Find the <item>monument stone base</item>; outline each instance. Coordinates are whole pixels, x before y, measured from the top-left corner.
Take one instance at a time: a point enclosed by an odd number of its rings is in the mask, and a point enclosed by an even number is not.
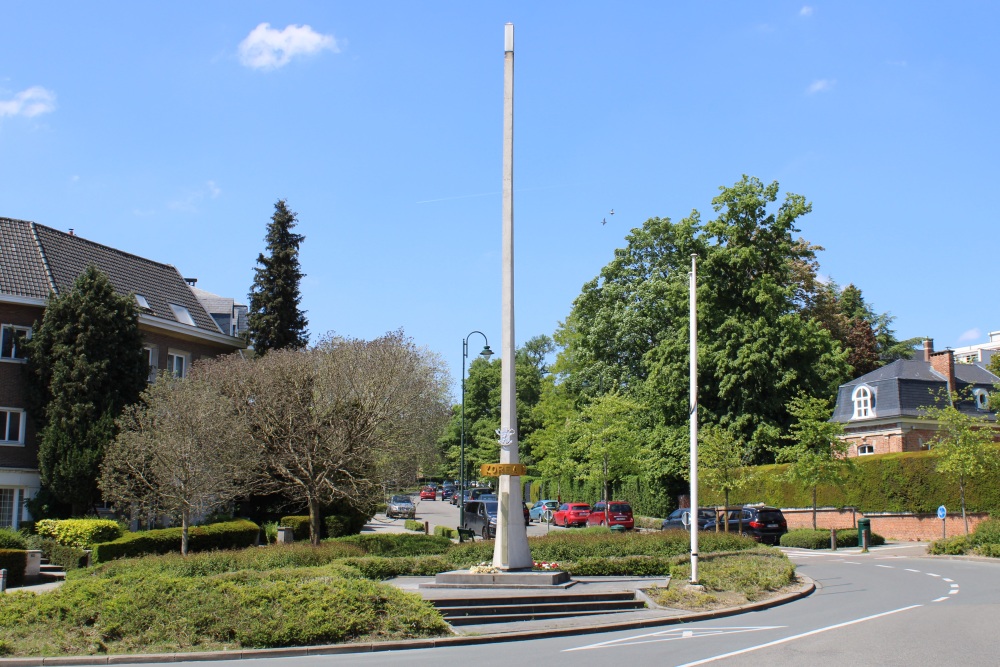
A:
[[[571,579],[568,573],[560,571],[513,571],[490,573],[472,573],[467,570],[458,570],[436,574],[434,583],[421,584],[420,588],[509,588],[513,589],[536,588],[548,589],[559,588],[564,589],[576,584]]]

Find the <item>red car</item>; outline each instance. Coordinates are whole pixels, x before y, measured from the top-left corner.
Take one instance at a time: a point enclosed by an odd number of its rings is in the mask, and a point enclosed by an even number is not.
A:
[[[587,525],[590,514],[590,505],[583,503],[564,503],[553,513],[553,523],[558,526],[561,525],[567,527],[574,526],[583,526]]]
[[[421,489],[419,496],[420,500],[436,500],[437,493],[435,488],[427,486]]]
[[[610,501],[607,503],[600,501],[594,505],[588,518],[588,525],[605,526],[622,526],[628,530],[634,529],[634,521],[633,512],[630,504],[624,501]]]

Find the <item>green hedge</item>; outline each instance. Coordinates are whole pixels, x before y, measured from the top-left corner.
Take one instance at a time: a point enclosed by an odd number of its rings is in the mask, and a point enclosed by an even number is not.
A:
[[[404,523],[404,529],[412,531],[422,532],[425,530],[425,526],[423,522],[411,519],[406,519]]]
[[[24,577],[27,565],[27,552],[24,550],[8,549],[0,549],[0,569],[6,569],[8,578],[7,585],[11,587],[19,586],[24,583]]]
[[[0,549],[25,550],[29,548],[26,538],[18,532],[8,528],[0,528]]]
[[[35,532],[40,536],[50,538],[62,545],[86,549],[97,543],[114,541],[122,536],[124,531],[116,521],[101,519],[71,519],[59,520],[45,519],[38,521],[35,525]]]
[[[852,459],[853,469],[843,473],[840,484],[820,485],[817,490],[818,506],[854,507],[863,512],[911,512],[921,514],[933,514],[939,505],[960,507],[960,493],[957,485],[935,471],[936,455],[932,451],[868,456]],[[747,491],[730,497],[730,504],[761,502],[778,507],[812,507],[811,489],[783,480],[786,464],[755,467]],[[966,494],[967,510],[971,512],[987,512],[1000,511],[1000,469],[995,469],[968,483]],[[705,486],[698,491],[702,505],[721,505],[724,501],[722,493]]]
[[[439,525],[434,527],[434,536],[440,536],[445,537],[449,539],[457,539],[458,535],[457,530],[449,527]]]
[[[181,541],[181,528],[177,527],[128,534],[114,541],[93,545],[92,561],[98,563],[121,558],[143,556],[149,554],[162,554],[180,551]],[[204,526],[197,526],[189,528],[188,552],[244,548],[254,545],[259,538],[260,528],[253,522],[246,520],[235,520]]]
[[[310,523],[309,516],[288,516],[282,517],[279,521],[279,527],[289,527],[293,529],[293,536],[295,540],[301,541],[310,539]]]
[[[830,530],[799,529],[786,532],[780,539],[781,546],[807,549],[830,549]],[[838,529],[837,534],[837,547],[858,547],[858,534],[856,529]],[[885,544],[885,538],[873,532],[870,536],[870,546],[878,546]]]
[[[40,540],[40,548],[45,556],[51,563],[61,566],[64,570],[68,571],[84,567],[86,562],[86,551],[76,547],[63,545],[52,539],[44,538]]]
[[[446,553],[453,545],[450,539],[441,536],[418,534],[394,533],[371,533],[373,534],[356,535],[327,541],[327,542],[356,545],[369,555],[390,557],[407,556],[440,555]]]
[[[928,549],[928,553],[936,555],[961,555],[971,553],[991,557],[1000,557],[1000,519],[991,518],[978,524],[970,535],[959,535],[933,542]]]

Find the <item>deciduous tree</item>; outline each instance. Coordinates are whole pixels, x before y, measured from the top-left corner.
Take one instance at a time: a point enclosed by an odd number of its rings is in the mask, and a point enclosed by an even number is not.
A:
[[[188,530],[194,520],[251,492],[260,479],[262,460],[257,444],[250,438],[243,421],[237,415],[232,400],[201,379],[196,365],[188,378],[182,379],[163,374],[143,393],[141,402],[127,407],[118,422],[119,433],[107,450],[101,470],[100,487],[106,499],[116,503],[121,510],[157,514],[162,513],[181,519],[181,554],[188,553]]]

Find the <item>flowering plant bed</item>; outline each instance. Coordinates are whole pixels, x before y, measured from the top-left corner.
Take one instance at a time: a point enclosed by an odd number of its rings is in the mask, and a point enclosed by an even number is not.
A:
[[[542,571],[555,571],[560,569],[560,565],[555,562],[542,562],[535,561],[533,564],[533,570]]]

